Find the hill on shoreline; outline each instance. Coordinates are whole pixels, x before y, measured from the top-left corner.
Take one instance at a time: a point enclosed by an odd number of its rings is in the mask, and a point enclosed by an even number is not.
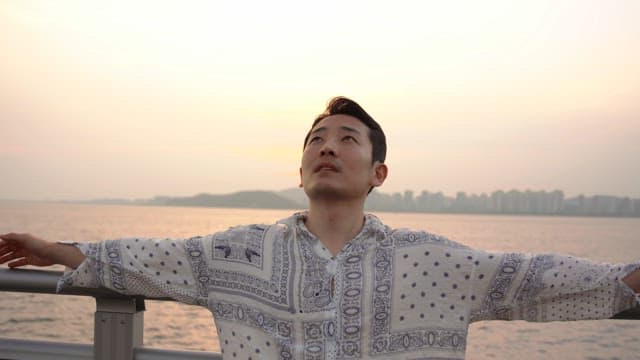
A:
[[[243,191],[229,194],[218,195],[203,193],[188,197],[156,197],[144,203],[148,205],[177,206],[212,207],[246,208],[271,209],[294,209],[303,207],[303,205],[272,191]]]

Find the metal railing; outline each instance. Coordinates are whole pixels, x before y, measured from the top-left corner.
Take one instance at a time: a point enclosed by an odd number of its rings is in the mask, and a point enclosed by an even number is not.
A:
[[[20,360],[25,359],[79,359],[114,360],[132,359],[145,360],[181,359],[222,359],[222,355],[219,353],[143,348],[143,313],[145,309],[144,299],[174,301],[167,298],[148,298],[137,296],[126,296],[104,288],[95,289],[67,287],[59,294],[89,296],[96,298],[96,311],[94,321],[94,344],[78,344],[32,340],[0,338],[0,359]],[[63,272],[56,271],[28,270],[11,270],[0,267],[0,291],[55,294],[57,282]],[[612,319],[640,320],[640,308],[637,307],[617,314]]]
[[[143,340],[145,299],[174,301],[168,298],[147,298],[139,296],[126,296],[104,288],[95,289],[67,287],[59,294],[66,295],[90,296],[96,299],[96,310],[94,320],[94,344],[78,344],[35,340],[13,339],[0,337],[0,359],[81,359],[114,360],[132,359],[145,360],[180,359],[223,359],[220,353],[143,348]],[[51,271],[0,268],[0,291],[55,294],[57,283],[63,272]]]

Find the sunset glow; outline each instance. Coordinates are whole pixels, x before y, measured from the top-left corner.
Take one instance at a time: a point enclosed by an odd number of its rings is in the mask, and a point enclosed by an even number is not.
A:
[[[0,199],[48,199],[139,198],[157,195],[190,195],[202,192],[219,193],[252,189],[278,190],[296,186],[303,138],[313,119],[331,96],[346,95],[359,102],[380,122],[388,136],[390,176],[380,191],[490,192],[497,189],[563,190],[568,194],[604,194],[640,197],[640,21],[640,3],[633,1],[471,1],[325,2],[113,1],[15,1],[0,3],[0,182]]]

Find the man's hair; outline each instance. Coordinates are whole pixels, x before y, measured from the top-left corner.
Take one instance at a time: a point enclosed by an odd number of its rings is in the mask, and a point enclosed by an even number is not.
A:
[[[303,150],[305,149],[312,129],[322,120],[328,116],[341,114],[351,116],[357,119],[369,128],[369,139],[372,145],[372,165],[376,161],[384,163],[386,156],[386,137],[380,125],[356,102],[346,97],[339,96],[331,99],[328,104],[324,112],[317,116],[312,125],[304,140]]]

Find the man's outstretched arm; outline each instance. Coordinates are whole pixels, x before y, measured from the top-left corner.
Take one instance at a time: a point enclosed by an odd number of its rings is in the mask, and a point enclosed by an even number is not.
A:
[[[210,248],[211,236],[185,239],[133,238],[123,238],[90,243],[63,244],[50,242],[31,235],[11,233],[0,235],[0,264],[6,263],[13,268],[27,265],[44,266],[61,264],[74,269],[63,274],[58,283],[58,291],[63,290],[65,286],[86,287],[105,287],[124,294],[154,297],[170,297],[178,301],[191,304],[207,304],[207,284],[208,272],[206,249]]]
[[[477,264],[475,270],[470,277],[475,279],[472,285],[477,300],[472,304],[471,317],[473,321],[498,319],[502,320],[553,321],[605,319],[620,312],[637,306],[640,287],[640,262],[621,264],[601,263],[569,255],[545,254],[493,253],[476,251],[474,259]]]
[[[41,239],[29,234],[8,233],[0,235],[0,264],[8,263],[9,268],[19,267],[27,265],[44,266],[59,264],[72,268],[77,268],[85,259],[85,255],[76,247],[58,243],[54,243]]]

